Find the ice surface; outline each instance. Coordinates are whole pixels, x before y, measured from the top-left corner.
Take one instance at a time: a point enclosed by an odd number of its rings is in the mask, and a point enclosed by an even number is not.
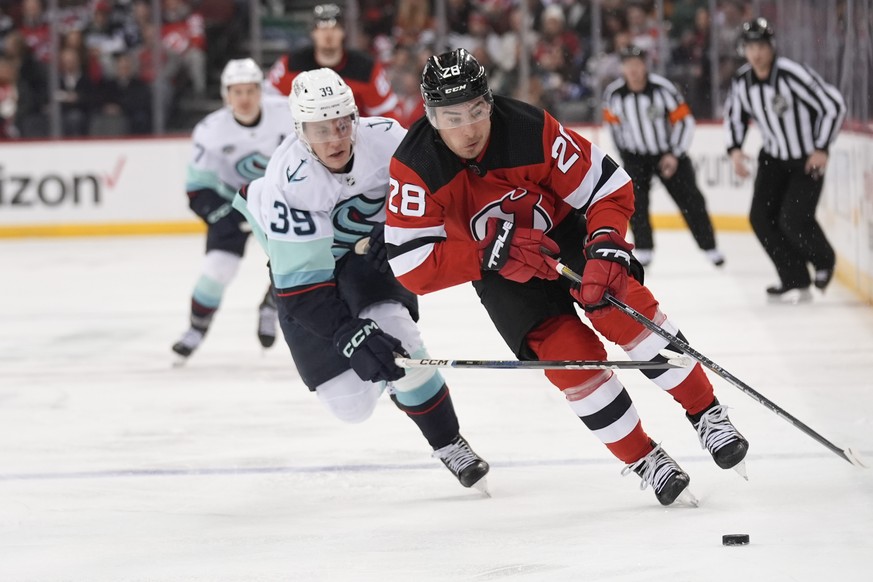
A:
[[[186,327],[188,300],[199,267],[203,238],[189,236],[0,241],[0,572],[0,581],[429,581],[433,580],[654,581],[868,581],[873,550],[873,471],[855,468],[727,383],[712,375],[718,395],[751,443],[748,484],[732,471],[720,471],[701,449],[679,406],[637,372],[620,372],[650,433],[689,471],[700,508],[662,508],[634,476],[620,477],[621,466],[572,414],[559,393],[536,371],[446,370],[465,437],[491,464],[491,500],[460,487],[430,452],[416,428],[385,398],[364,425],[343,425],[329,416],[299,380],[283,342],[263,353],[256,336],[257,308],[266,284],[265,259],[254,243],[203,345],[184,368],[171,368],[171,345]],[[720,271],[709,264],[686,232],[660,232],[647,281],[695,348],[837,444],[873,457],[873,311],[837,282],[811,305],[767,306],[763,290],[776,276],[751,234],[720,234],[728,264]],[[490,326],[471,288],[464,286],[422,298],[422,326],[433,357],[506,358],[511,356]],[[724,533],[749,533],[749,547],[723,547]]]

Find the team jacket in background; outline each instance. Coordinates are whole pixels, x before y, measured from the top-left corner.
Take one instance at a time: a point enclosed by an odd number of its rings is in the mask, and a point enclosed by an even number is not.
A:
[[[488,217],[494,216],[515,222],[518,226],[549,231],[577,208],[585,212],[590,232],[603,227],[612,227],[624,237],[633,208],[633,190],[629,175],[599,148],[578,134],[561,126],[552,116],[540,109],[506,97],[495,96],[490,141],[478,160],[461,160],[451,152],[424,117],[414,124],[391,160],[389,194],[385,235],[392,270],[404,286],[419,295],[481,278],[477,241],[483,238]]]
[[[807,67],[783,57],[776,57],[768,79],[759,80],[749,63],[740,68],[733,78],[725,107],[724,123],[728,151],[741,147],[745,138],[750,120],[755,120],[762,134],[764,152],[779,160],[796,160],[806,158],[815,150],[827,151],[839,131],[846,113],[846,107],[843,97],[836,88],[828,84],[816,73]]]
[[[332,69],[343,79],[353,92],[356,103],[363,116],[379,116],[397,118],[395,110],[398,106],[398,99],[394,93],[381,65],[369,56],[357,50],[346,50],[342,61]],[[269,72],[268,84],[283,95],[290,95],[293,80],[301,72],[322,68],[315,60],[314,48],[308,47],[283,56],[276,61]]]
[[[690,109],[675,86],[664,77],[650,73],[645,88],[639,93],[631,92],[623,78],[615,81],[606,88],[604,95],[604,119],[609,125],[616,145],[620,152],[641,155],[662,155],[671,153],[677,157],[686,154],[692,140],[695,122]]]

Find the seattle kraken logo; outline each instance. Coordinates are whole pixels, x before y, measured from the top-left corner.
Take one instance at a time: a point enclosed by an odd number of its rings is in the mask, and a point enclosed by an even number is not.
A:
[[[355,243],[363,237],[369,235],[375,221],[371,220],[384,208],[385,201],[383,197],[375,198],[369,198],[360,194],[338,204],[334,209],[332,216],[334,232],[334,240],[332,251],[336,259],[340,258],[353,248]]]
[[[235,167],[236,171],[247,183],[263,176],[269,160],[269,157],[257,152],[253,152],[238,161]]]

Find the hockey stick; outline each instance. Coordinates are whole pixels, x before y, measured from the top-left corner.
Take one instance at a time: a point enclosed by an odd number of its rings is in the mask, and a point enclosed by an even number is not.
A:
[[[685,367],[691,366],[692,360],[685,356],[671,358],[664,362],[636,361],[563,360],[522,361],[516,360],[463,360],[395,358],[395,362],[399,367],[408,368],[446,368],[513,369],[575,370],[616,369],[663,369]]]
[[[843,449],[828,440],[795,417],[711,360],[689,346],[686,342],[671,334],[639,312],[607,293],[604,297],[615,307],[689,356],[797,428],[848,462],[858,467],[866,467],[857,453],[850,448]],[[554,266],[559,274],[581,285],[582,279],[580,275],[558,261],[554,261]]]

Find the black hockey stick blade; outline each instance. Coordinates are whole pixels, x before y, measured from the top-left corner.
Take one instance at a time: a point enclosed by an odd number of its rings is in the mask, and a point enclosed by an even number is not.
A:
[[[607,293],[605,298],[615,307],[657,335],[668,341],[676,349],[686,354],[794,426],[854,466],[866,468],[859,455],[850,448],[844,449],[836,445],[818,433],[744,382],[705,356],[690,347],[686,342],[671,334],[639,312]],[[555,261],[555,268],[559,274],[577,283],[581,283],[582,279],[580,275],[558,261]]]
[[[639,361],[555,360],[532,361],[504,360],[414,359],[401,357],[395,358],[395,362],[399,367],[408,368],[435,367],[440,368],[516,369],[573,370],[616,369],[662,369],[688,367],[694,362],[686,356],[674,356],[663,362]]]

